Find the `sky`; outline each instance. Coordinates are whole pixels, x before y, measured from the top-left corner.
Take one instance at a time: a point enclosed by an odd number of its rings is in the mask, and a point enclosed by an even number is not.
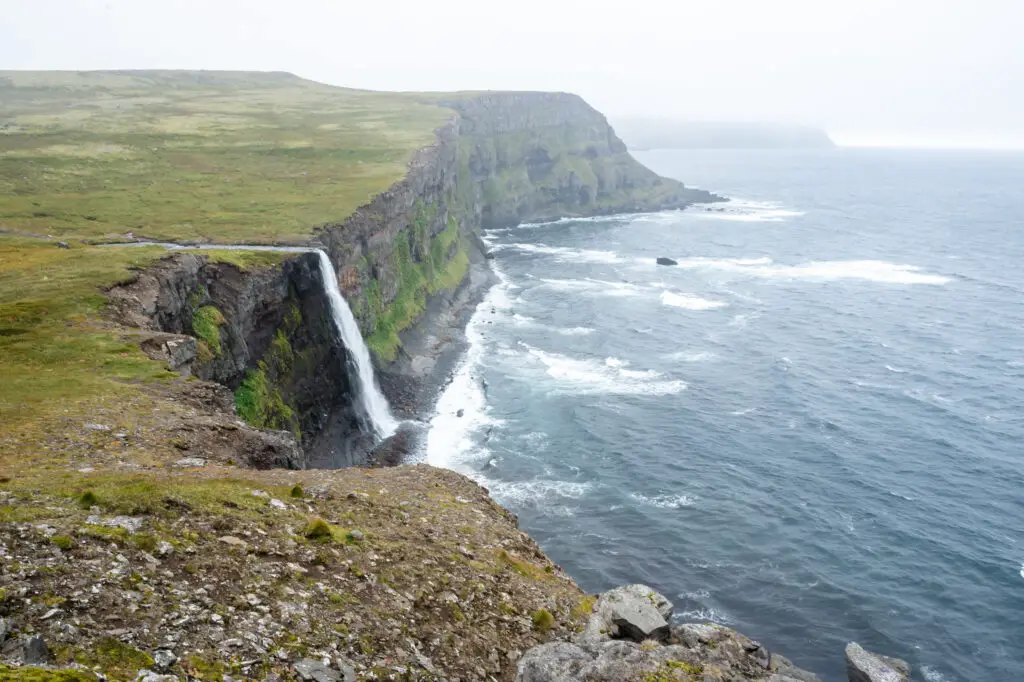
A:
[[[1024,3],[1020,0],[643,0],[518,0],[506,3],[467,0],[0,0],[0,69],[111,69],[148,68],[279,70],[335,85],[386,90],[515,89],[575,91],[608,116],[713,121],[772,121],[822,126],[842,145],[1024,147]]]

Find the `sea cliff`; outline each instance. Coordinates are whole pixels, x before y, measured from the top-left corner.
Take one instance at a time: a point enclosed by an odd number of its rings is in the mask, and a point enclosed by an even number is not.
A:
[[[658,176],[636,163],[601,115],[572,94],[480,93],[396,96],[330,89],[280,74],[101,73],[0,78],[13,123],[0,168],[14,195],[0,240],[4,265],[0,287],[4,435],[0,447],[0,680],[359,679],[514,680],[627,679],[647,680],[814,680],[812,676],[732,630],[704,625],[670,625],[671,605],[649,587],[588,597],[478,485],[458,474],[428,467],[309,469],[311,463],[341,466],[366,463],[371,444],[356,412],[347,349],[332,331],[315,254],[205,251],[167,254],[163,248],[97,246],[146,236],[180,241],[279,243],[324,249],[336,269],[338,283],[374,353],[385,390],[402,413],[418,415],[459,349],[458,332],[491,279],[480,229],[564,216],[680,208],[718,198]],[[258,205],[301,194],[311,172],[364,184],[364,200],[334,203],[319,185],[308,188],[317,220],[301,228],[309,207],[274,208],[288,230],[268,225]],[[140,167],[152,175],[136,195],[152,219],[138,224],[115,183],[135,183]],[[201,119],[212,108],[232,108],[213,117],[216,130],[182,135],[181,110]],[[117,116],[154,106],[128,130],[81,111],[94,107]],[[259,172],[224,177],[223,156],[252,148],[243,159]],[[156,212],[145,200],[153,183],[165,185],[175,211]],[[220,203],[234,218],[197,208],[196,196]],[[309,141],[335,146],[325,159]],[[256,139],[238,133],[251,118]],[[282,106],[269,113],[252,102]],[[303,96],[312,108],[293,109]],[[299,134],[282,123],[300,121]]]

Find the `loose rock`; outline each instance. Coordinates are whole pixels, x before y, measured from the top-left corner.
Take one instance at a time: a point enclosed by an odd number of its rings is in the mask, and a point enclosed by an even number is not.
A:
[[[23,645],[23,660],[26,665],[41,665],[51,663],[54,658],[47,645],[41,636],[36,635],[26,639]]]
[[[578,641],[584,647],[592,648],[612,638],[627,638],[639,642],[649,639],[664,641],[671,632],[666,618],[671,616],[673,606],[669,600],[648,586],[637,584],[612,590],[601,595],[587,624]]]
[[[850,682],[908,682],[910,675],[910,666],[903,660],[882,656],[865,650],[858,643],[849,643],[845,650],[847,672]]]
[[[294,664],[294,668],[296,672],[301,680],[317,682],[337,682],[341,679],[341,675],[337,672],[328,667],[321,662],[313,659],[303,659]]]
[[[160,649],[153,653],[154,666],[157,671],[162,673],[165,672],[175,665],[178,659],[174,653],[166,649]]]

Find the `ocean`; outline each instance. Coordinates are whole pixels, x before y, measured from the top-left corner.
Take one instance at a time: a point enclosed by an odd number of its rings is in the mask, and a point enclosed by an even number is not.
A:
[[[1024,280],[1024,154],[836,149],[819,151],[656,151],[636,155],[657,172],[732,198],[731,202],[668,212],[526,225],[486,233],[501,281],[478,308],[468,328],[469,352],[438,403],[423,459],[470,475],[519,516],[523,528],[590,593],[633,582],[647,583],[673,600],[680,621],[712,621],[733,627],[833,682],[844,680],[843,646],[850,641],[912,663],[916,680],[1013,682],[1024,678]],[[655,264],[662,255],[679,261],[675,267]]]

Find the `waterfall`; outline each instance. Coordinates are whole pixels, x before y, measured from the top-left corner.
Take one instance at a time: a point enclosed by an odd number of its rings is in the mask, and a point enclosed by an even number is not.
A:
[[[334,267],[328,255],[322,250],[317,249],[321,274],[330,306],[333,320],[347,350],[350,360],[350,372],[356,386],[358,400],[369,423],[378,438],[386,438],[396,431],[398,423],[391,414],[387,401],[377,385],[369,352],[353,314],[350,308],[340,292]]]

